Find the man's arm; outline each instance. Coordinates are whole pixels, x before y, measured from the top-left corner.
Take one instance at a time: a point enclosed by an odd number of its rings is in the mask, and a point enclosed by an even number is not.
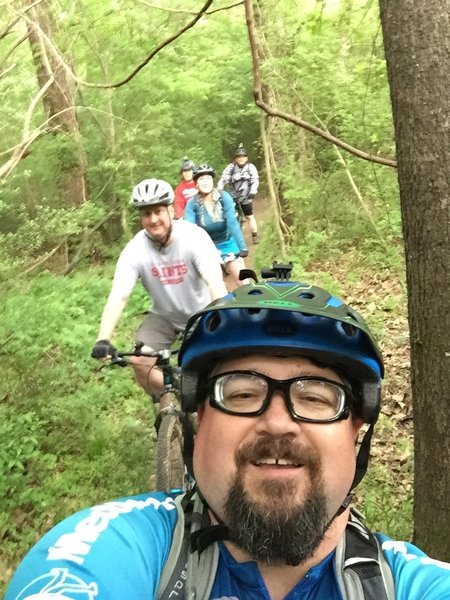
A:
[[[174,218],[177,219],[183,218],[184,211],[185,205],[185,199],[182,192],[180,183],[175,189],[174,208]]]
[[[222,191],[226,185],[231,183],[231,173],[233,165],[233,163],[230,163],[224,170],[217,184],[217,190]]]
[[[200,275],[207,285],[210,293],[211,301],[225,296],[228,292],[224,283],[222,274],[220,254],[207,232],[201,228],[197,226],[197,231],[191,247],[193,264]]]
[[[251,177],[250,179],[251,185],[249,193],[249,195],[254,196],[255,196],[258,190],[259,184],[259,176],[258,172],[256,168],[253,164],[249,164],[249,169]]]
[[[185,208],[184,215],[184,219],[189,222],[196,224],[196,211],[195,213],[196,200],[192,197],[187,203]]]
[[[125,307],[133,289],[139,277],[139,270],[136,264],[132,263],[130,255],[134,252],[128,244],[120,255],[116,268],[110,293],[103,310],[97,340],[110,340],[113,334],[118,321]]]
[[[425,553],[415,546],[407,542],[395,541],[388,538],[382,534],[374,534],[381,540],[383,553],[390,567],[394,580],[397,600],[443,600],[450,597],[450,564],[431,559]]]
[[[118,321],[125,307],[131,293],[124,295],[119,295],[112,291],[104,307],[103,311],[97,340],[110,340],[112,337]]]
[[[204,278],[208,286],[210,293],[211,297],[211,301],[224,297],[228,293],[225,285],[223,281],[222,271],[219,265],[219,272],[213,276],[209,275],[209,279]]]
[[[13,600],[29,598],[71,598],[103,600],[146,600],[157,597],[157,585],[170,548],[171,536],[177,517],[177,511],[173,500],[162,495],[143,494],[139,496],[124,498],[100,505],[73,515],[48,532],[30,551],[19,566],[6,592],[5,600]]]

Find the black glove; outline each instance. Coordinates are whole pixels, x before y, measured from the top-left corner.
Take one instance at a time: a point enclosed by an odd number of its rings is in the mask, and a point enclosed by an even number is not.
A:
[[[242,258],[246,258],[247,257],[249,253],[248,249],[242,249],[244,250],[240,250],[238,256]]]
[[[100,340],[96,342],[93,348],[91,353],[91,357],[97,359],[102,359],[108,356],[113,356],[117,351],[115,347],[111,344],[109,340],[103,339],[105,340]]]

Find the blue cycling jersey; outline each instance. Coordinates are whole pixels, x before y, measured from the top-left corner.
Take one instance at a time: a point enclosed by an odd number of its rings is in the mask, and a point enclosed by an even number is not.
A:
[[[125,498],[93,507],[69,517],[46,534],[29,552],[17,570],[6,593],[5,600],[150,600],[155,598],[161,574],[169,552],[177,515],[173,497],[162,493],[154,493]],[[397,542],[377,533],[382,542],[383,551],[393,574],[397,600],[450,600],[450,564],[432,560],[416,547],[406,542]],[[271,599],[255,562],[237,563],[222,544],[219,562],[210,600],[258,600]],[[342,600],[336,580],[332,553],[313,569],[286,595],[286,600]]]

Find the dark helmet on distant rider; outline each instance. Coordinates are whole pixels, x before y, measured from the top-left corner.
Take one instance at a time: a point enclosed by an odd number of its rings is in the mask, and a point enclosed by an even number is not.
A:
[[[248,156],[248,154],[242,143],[240,143],[236,150],[234,154],[234,157],[243,156]]]
[[[189,157],[185,156],[182,160],[180,164],[180,171],[184,171],[193,170],[195,167],[195,165],[193,161],[187,158]]]
[[[199,165],[194,169],[193,178],[196,182],[198,178],[203,175],[209,175],[214,178],[215,176],[215,172],[214,167],[208,164],[204,163],[203,163]]]

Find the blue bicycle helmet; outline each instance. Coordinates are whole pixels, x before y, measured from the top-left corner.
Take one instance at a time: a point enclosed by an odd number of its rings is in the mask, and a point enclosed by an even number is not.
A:
[[[188,322],[185,335],[179,354],[179,361],[182,371],[182,402],[184,411],[195,412],[198,402],[204,401],[205,393],[202,385],[216,363],[228,357],[257,353],[273,355],[303,355],[331,367],[351,382],[357,403],[356,412],[366,423],[375,424],[379,414],[381,382],[383,375],[383,362],[380,350],[367,325],[359,313],[322,288],[302,283],[274,282],[252,283],[239,287],[222,299],[217,300],[193,316]]]

